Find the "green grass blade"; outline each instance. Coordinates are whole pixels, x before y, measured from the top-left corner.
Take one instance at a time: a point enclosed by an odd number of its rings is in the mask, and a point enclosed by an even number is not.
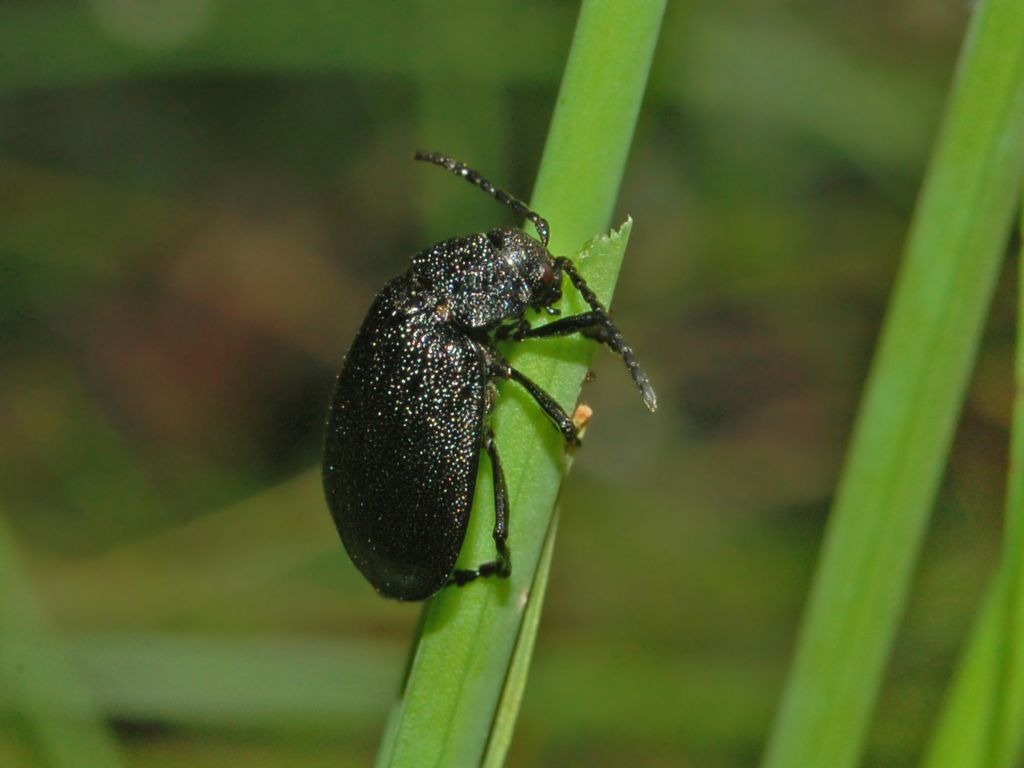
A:
[[[538,594],[530,592],[563,473],[563,441],[525,394],[507,386],[493,417],[510,492],[513,575],[508,581],[481,583],[467,589],[443,591],[428,604],[404,691],[386,731],[377,764],[394,766],[475,765],[482,761],[495,720],[507,721],[498,710],[526,607]],[[590,0],[583,4],[532,202],[552,223],[551,249],[556,253],[570,253],[608,226],[632,136],[664,8],[663,1]],[[594,346],[583,339],[524,344],[511,351],[513,363],[565,405],[576,400]],[[460,563],[472,565],[492,557],[493,500],[490,479],[481,473],[474,514]],[[579,267],[603,301],[610,300],[628,230],[625,226],[621,236],[613,237],[615,259],[585,259]],[[583,309],[579,302],[568,300],[566,311]]]
[[[558,525],[559,514],[557,506],[550,520],[532,585],[530,589],[530,597],[523,615],[515,648],[509,664],[507,676],[499,703],[482,765],[486,768],[500,768],[508,751],[522,701],[542,612]],[[587,256],[596,256],[599,261],[621,261],[625,246],[625,237],[601,237],[591,244],[590,250],[579,257],[578,263],[582,263]],[[569,453],[566,459],[565,474],[571,469],[575,453]],[[580,439],[585,439],[586,425],[584,421],[578,433]],[[632,221],[628,220],[623,228],[627,233]]]
[[[1000,635],[1003,611],[1007,598],[1006,582],[1002,569],[989,588],[957,670],[953,685],[922,764],[927,768],[960,768],[964,766],[986,766],[991,742],[991,731],[994,720],[994,706],[999,686],[1000,665],[997,650],[1000,644]],[[1016,711],[1021,712],[1021,702],[1017,702]]]
[[[159,722],[172,729],[294,731],[320,736],[373,729],[391,702],[389,686],[397,684],[396,660],[402,653],[397,644],[371,639],[322,639],[279,633],[242,638],[225,634],[185,632],[106,632],[63,637],[69,658],[87,676],[94,699],[112,718],[132,722]],[[0,687],[0,711],[7,711],[12,704],[9,690]]]
[[[1016,395],[1013,414],[1004,540],[1001,561],[960,662],[952,688],[923,764],[928,768],[955,768],[968,765],[1007,768],[1020,764],[1024,742],[1024,578],[1024,396],[1024,283],[1018,270],[1018,313],[1015,388]],[[1022,249],[1021,260],[1024,269],[1024,253]]]
[[[552,517],[548,534],[545,538],[541,556],[531,590],[531,597],[524,613],[518,638],[482,764],[486,768],[501,768],[510,745],[523,696],[539,625],[550,569],[558,523],[558,510]]]
[[[1003,554],[1000,577],[1006,583],[996,651],[997,664],[996,687],[986,765],[996,768],[1010,768],[1019,764],[1024,743],[1024,600],[1024,401],[1021,396],[1024,379],[1024,312],[1021,308],[1024,301],[1024,281],[1020,280],[1021,271],[1018,267],[1018,303],[1017,346],[1014,376],[1016,395],[1013,414]],[[1024,266],[1024,257],[1018,264]]]
[[[948,112],[917,208],[904,259],[847,458],[784,697],[765,757],[766,767],[843,768],[856,764],[944,465],[1006,241],[1024,167],[1024,7],[1014,0],[991,0],[977,5],[963,50]]]
[[[23,716],[40,754],[48,765],[60,768],[117,766],[121,764],[113,739],[95,708],[90,694],[82,685],[60,644],[50,631],[24,575],[6,526],[0,518],[0,685],[10,698],[9,706]]]

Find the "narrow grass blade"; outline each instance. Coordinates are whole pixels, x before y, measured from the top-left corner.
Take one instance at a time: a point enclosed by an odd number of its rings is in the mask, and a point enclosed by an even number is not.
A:
[[[856,765],[950,444],[1008,233],[1024,165],[1024,5],[1014,0],[990,0],[977,5],[966,40],[943,129],[920,198],[902,266],[842,476],[786,690],[764,760],[767,767],[844,768]]]
[[[526,609],[524,613],[515,647],[482,764],[486,768],[501,768],[509,748],[525,689],[548,581],[558,525],[559,511],[557,507],[549,523]],[[621,261],[625,241],[618,238],[602,237],[591,245],[590,252],[612,248],[619,253],[610,257]],[[585,439],[587,416],[583,423],[577,422],[579,439]],[[571,468],[575,452],[567,454],[565,470],[566,475]],[[581,263],[588,254],[584,252],[577,261]],[[629,219],[623,227],[628,228],[631,223]]]
[[[508,581],[480,583],[469,589],[443,591],[428,605],[405,688],[386,732],[377,764],[393,766],[476,765],[482,761],[495,721],[508,722],[497,712],[527,605],[539,596],[531,589],[563,472],[563,441],[523,393],[506,386],[493,420],[509,486],[513,575]],[[552,223],[551,251],[572,254],[581,243],[608,227],[664,11],[664,1],[589,0],[583,4],[532,202]],[[515,346],[511,361],[565,405],[576,399],[594,346],[585,340],[568,339]],[[492,557],[493,496],[488,476],[480,475],[474,513],[461,563],[474,564]],[[610,300],[628,231],[612,238],[618,259],[584,259],[580,269],[604,302]],[[565,312],[582,310],[580,302],[569,299]]]
[[[1001,616],[996,620],[999,631],[995,648],[996,666],[995,687],[985,765],[995,768],[1009,768],[1019,765],[1024,744],[1024,489],[1024,382],[1024,282],[1020,278],[1024,261],[1022,257],[1018,270],[1018,303],[1017,346],[1014,376],[1016,396],[1013,415],[1003,554],[999,578],[1004,584],[1000,602]]]
[[[1001,560],[960,662],[952,688],[923,764],[928,768],[957,768],[961,766],[987,766],[991,768],[1009,768],[1020,764],[1024,747],[1024,581],[1024,279],[1024,252],[1022,248],[1021,267],[1018,271],[1018,315],[1014,399],[1004,541]]]
[[[523,616],[520,630],[482,765],[486,768],[501,768],[509,748],[520,708],[534,648],[553,554],[558,522],[557,509],[552,518],[538,565],[529,601]]]

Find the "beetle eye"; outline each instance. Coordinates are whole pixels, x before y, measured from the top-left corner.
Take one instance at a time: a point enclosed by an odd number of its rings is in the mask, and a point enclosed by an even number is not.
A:
[[[504,247],[504,239],[500,231],[495,230],[495,231],[488,232],[486,236],[490,243],[496,248],[500,249]]]
[[[542,283],[546,286],[550,285],[554,279],[554,274],[550,263],[545,263],[543,271],[541,275],[541,279]]]

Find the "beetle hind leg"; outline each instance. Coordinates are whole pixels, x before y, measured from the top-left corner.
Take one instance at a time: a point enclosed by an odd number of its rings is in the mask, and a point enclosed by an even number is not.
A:
[[[509,511],[507,485],[492,431],[488,427],[484,436],[484,448],[487,452],[491,463],[495,504],[495,526],[492,533],[498,557],[494,560],[486,562],[474,569],[458,569],[453,572],[446,585],[462,586],[479,578],[493,576],[506,579],[511,573],[511,557],[507,542]]]

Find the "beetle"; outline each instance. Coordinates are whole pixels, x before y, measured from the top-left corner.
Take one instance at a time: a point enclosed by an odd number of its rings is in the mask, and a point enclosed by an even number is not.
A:
[[[536,225],[539,239],[507,226],[446,240],[414,254],[408,271],[387,283],[375,299],[343,363],[330,400],[323,450],[323,484],[328,505],[344,546],[356,566],[381,595],[402,600],[425,600],[446,585],[460,586],[485,576],[508,577],[511,571],[508,492],[494,435],[487,422],[498,380],[513,380],[527,391],[572,446],[579,443],[576,425],[555,399],[509,363],[495,345],[495,340],[549,338],[579,333],[605,345],[622,357],[649,410],[656,409],[656,396],[648,378],[606,310],[569,259],[548,252],[548,221],[465,165],[437,152],[416,152],[414,159],[439,165],[470,182]],[[494,484],[496,558],[470,570],[454,568],[467,531],[481,453],[487,453]],[[565,275],[592,309],[533,327],[525,317],[528,310],[557,315]]]

